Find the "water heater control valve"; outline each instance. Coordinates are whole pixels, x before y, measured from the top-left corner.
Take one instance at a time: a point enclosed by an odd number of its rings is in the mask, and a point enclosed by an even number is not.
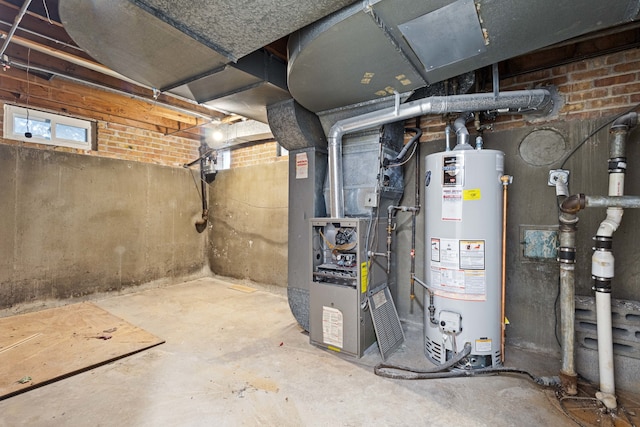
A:
[[[451,333],[456,334],[461,332],[461,314],[449,311],[441,311],[439,314],[439,322],[440,328],[443,333]]]

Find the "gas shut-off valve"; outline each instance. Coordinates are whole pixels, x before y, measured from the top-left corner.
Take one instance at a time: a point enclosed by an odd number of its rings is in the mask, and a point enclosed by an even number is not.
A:
[[[461,314],[449,311],[441,311],[439,315],[439,326],[443,333],[448,334],[456,334],[462,332],[461,323]]]

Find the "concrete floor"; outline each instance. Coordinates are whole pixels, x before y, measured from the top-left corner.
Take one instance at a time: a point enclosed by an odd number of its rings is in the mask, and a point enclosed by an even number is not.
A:
[[[410,381],[392,380],[374,376],[372,367],[381,361],[377,348],[372,346],[362,359],[346,359],[335,353],[312,346],[290,312],[284,290],[215,278],[205,278],[167,287],[147,290],[133,294],[103,298],[95,302],[104,309],[166,340],[165,344],[58,382],[0,401],[0,425],[65,426],[354,426],[576,426],[559,409],[552,391],[540,388],[524,377],[506,376]],[[404,325],[408,343],[394,353],[388,362],[426,368],[430,366],[421,351],[422,341],[420,325]],[[507,365],[526,369],[537,375],[557,375],[556,358],[542,357],[507,347]],[[237,283],[255,288],[254,292],[233,289]]]

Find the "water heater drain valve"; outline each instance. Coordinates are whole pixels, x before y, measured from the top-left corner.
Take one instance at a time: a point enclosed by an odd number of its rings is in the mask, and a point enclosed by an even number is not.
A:
[[[443,333],[451,333],[456,334],[461,332],[461,314],[449,311],[441,311],[439,314],[439,326]]]

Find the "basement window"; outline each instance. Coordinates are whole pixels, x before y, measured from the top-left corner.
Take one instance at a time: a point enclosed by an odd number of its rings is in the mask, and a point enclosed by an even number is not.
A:
[[[279,157],[289,156],[289,151],[278,143],[277,142],[276,149],[276,156]]]
[[[218,150],[217,153],[217,167],[216,165],[217,170],[223,170],[230,169],[231,157],[231,150],[229,149],[224,149],[222,150]]]
[[[91,150],[94,145],[95,137],[94,125],[92,121],[78,119],[66,116],[4,104],[4,138],[56,146],[61,146],[85,150]]]

